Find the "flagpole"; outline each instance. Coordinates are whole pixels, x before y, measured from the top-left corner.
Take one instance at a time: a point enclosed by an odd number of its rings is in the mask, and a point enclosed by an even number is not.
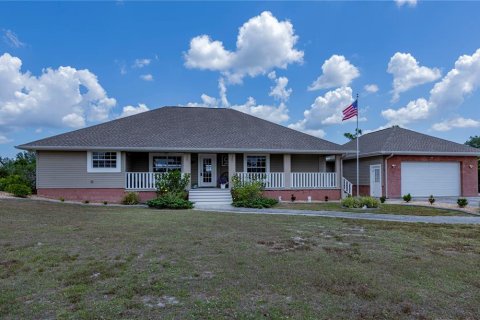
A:
[[[357,92],[357,119],[356,138],[356,145],[357,149],[356,156],[356,183],[357,187],[356,189],[357,197],[359,197],[359,136],[360,138],[358,126],[359,116],[358,93]]]

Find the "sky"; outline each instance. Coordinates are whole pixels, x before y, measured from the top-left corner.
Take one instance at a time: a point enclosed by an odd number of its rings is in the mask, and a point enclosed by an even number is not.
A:
[[[353,132],[356,126],[355,119],[343,122],[341,111],[359,95],[359,125],[364,133],[396,125],[462,143],[470,136],[480,134],[480,26],[478,22],[479,2],[437,2],[401,0],[397,1],[347,2],[128,2],[0,3],[0,156],[14,156],[18,151],[16,145],[164,106],[217,107],[233,108],[337,143],[346,143],[344,132]]]

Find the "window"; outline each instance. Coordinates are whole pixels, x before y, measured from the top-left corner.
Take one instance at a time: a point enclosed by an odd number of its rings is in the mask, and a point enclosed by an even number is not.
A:
[[[250,155],[246,156],[246,168],[247,172],[252,173],[264,173],[268,171],[267,168],[267,156],[263,155]]]
[[[92,151],[87,153],[87,172],[121,172],[121,153],[113,151]]]
[[[92,152],[92,168],[116,168],[117,166],[117,153],[115,152]]]
[[[153,171],[156,172],[165,172],[177,170],[181,171],[182,167],[181,158],[181,156],[154,156],[152,159]]]

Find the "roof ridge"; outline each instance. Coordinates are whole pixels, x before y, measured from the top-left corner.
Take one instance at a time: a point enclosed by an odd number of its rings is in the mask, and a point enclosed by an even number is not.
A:
[[[387,128],[391,130],[391,131],[386,139],[385,139],[383,144],[382,145],[381,151],[385,151],[385,145],[386,147],[391,140],[397,128],[401,128],[397,126],[393,126],[389,128]]]

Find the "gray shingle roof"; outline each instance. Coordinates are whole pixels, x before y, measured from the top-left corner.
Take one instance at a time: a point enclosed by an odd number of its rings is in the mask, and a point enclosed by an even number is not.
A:
[[[464,155],[480,155],[480,150],[461,144],[431,136],[396,126],[362,135],[359,140],[360,156],[366,156],[384,154],[415,154],[438,155]],[[343,145],[345,150],[356,150],[356,140],[353,140]]]
[[[344,153],[343,148],[339,145],[273,123],[232,109],[216,108],[163,107],[151,111],[115,120],[21,145],[17,148],[36,150],[84,150],[103,149],[133,151],[138,150],[163,151],[214,151],[219,152],[236,151],[240,152],[257,151],[283,152],[281,151],[319,153],[327,152],[334,153]]]

